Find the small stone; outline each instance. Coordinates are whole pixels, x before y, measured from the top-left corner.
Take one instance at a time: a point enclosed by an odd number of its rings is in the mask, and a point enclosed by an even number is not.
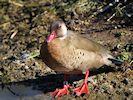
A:
[[[29,69],[29,66],[25,66],[25,69]]]
[[[129,80],[127,78],[122,81],[126,86],[129,82],[128,83]]]

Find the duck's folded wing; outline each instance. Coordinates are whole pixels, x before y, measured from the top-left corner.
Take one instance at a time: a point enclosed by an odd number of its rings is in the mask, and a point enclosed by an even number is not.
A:
[[[70,39],[71,43],[75,48],[80,49],[87,50],[89,52],[101,53],[105,53],[103,52],[108,53],[110,52],[107,50],[101,45],[87,38],[80,35],[76,35],[78,36],[74,36]]]

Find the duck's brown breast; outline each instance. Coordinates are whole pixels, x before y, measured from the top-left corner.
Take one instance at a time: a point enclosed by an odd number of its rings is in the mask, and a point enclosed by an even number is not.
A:
[[[99,55],[93,52],[89,52],[85,50],[75,48],[74,46],[68,43],[56,41],[57,42],[55,42],[48,44],[48,49],[51,55],[59,64],[66,69],[66,68],[69,69],[65,71],[69,71],[76,70],[84,71],[88,69],[95,68],[96,68],[102,65],[104,63],[100,63],[103,61],[101,61],[102,57]]]

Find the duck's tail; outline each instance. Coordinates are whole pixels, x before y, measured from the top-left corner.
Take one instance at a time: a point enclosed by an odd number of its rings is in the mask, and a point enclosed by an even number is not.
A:
[[[108,60],[109,60],[114,64],[118,66],[122,65],[123,61],[113,58],[108,58]]]

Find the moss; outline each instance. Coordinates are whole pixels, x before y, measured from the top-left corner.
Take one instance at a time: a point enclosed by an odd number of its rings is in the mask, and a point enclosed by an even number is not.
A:
[[[131,54],[132,56],[131,52],[123,52],[119,55],[118,59],[123,60],[130,60],[131,58]]]

